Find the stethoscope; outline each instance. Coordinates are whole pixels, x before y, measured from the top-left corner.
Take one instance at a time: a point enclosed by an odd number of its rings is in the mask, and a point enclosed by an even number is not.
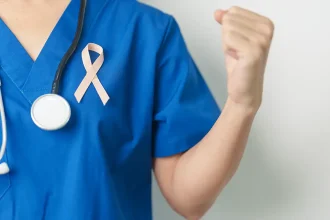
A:
[[[68,122],[71,116],[71,109],[69,104],[66,99],[59,95],[59,91],[60,83],[64,70],[68,61],[71,57],[77,47],[82,33],[85,13],[86,9],[86,0],[81,0],[78,22],[74,39],[68,50],[63,57],[59,65],[55,75],[51,90],[51,93],[43,95],[37,98],[33,103],[31,107],[31,117],[34,123],[40,128],[44,130],[51,131],[57,130],[63,128]],[[7,138],[6,119],[1,90],[0,88],[0,114],[1,118],[2,138],[2,144],[0,150],[0,162],[3,158],[5,153],[6,148]],[[0,175],[7,174],[10,170],[7,163],[3,162],[0,165]],[[1,88],[1,79],[0,81],[0,86]]]

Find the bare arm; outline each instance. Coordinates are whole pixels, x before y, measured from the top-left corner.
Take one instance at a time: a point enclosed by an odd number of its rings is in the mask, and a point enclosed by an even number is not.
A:
[[[223,41],[228,77],[228,98],[221,115],[206,136],[195,146],[183,154],[164,158],[156,158],[154,166],[155,174],[163,194],[173,209],[188,219],[194,220],[201,218],[212,205],[221,191],[229,181],[237,169],[243,154],[254,118],[261,104],[264,73],[274,27],[270,20],[262,16],[238,7],[233,7],[227,11],[219,10],[216,14],[216,20],[222,25]]]
[[[189,219],[199,219],[209,209],[216,199],[221,191],[232,177],[238,166],[243,154],[251,127],[255,112],[251,110],[245,109],[229,101],[225,106],[221,115],[214,126],[201,142],[184,154],[165,158],[159,158],[155,160],[155,174],[162,191],[172,208],[182,215]]]
[[[233,103],[227,102],[221,115],[214,126],[201,142],[184,154],[166,158],[159,158],[155,160],[155,174],[163,193],[171,206],[179,213],[189,219],[199,219],[209,209],[216,199],[221,191],[232,177],[238,166],[243,154],[254,116],[254,112],[250,110],[242,108]]]

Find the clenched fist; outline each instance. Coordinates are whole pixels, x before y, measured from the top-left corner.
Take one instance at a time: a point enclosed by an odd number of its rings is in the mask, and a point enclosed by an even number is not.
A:
[[[264,73],[274,30],[274,26],[271,20],[263,16],[239,7],[233,7],[228,10],[217,10],[215,13],[215,18],[222,26],[222,39],[225,56],[225,60],[228,77],[228,98],[230,101],[248,108],[252,108],[256,110],[260,107],[262,97]]]

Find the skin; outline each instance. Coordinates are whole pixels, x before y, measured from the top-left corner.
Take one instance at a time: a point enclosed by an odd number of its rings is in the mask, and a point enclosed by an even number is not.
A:
[[[188,220],[199,220],[210,208],[236,171],[243,155],[253,121],[262,101],[263,81],[266,64],[275,26],[268,18],[239,7],[233,7],[227,10],[216,10],[215,15],[216,21],[221,25],[223,45],[226,63],[228,96],[221,115],[206,136],[195,146],[185,153],[165,158],[158,158],[154,160],[154,171],[157,181],[164,196],[173,209]],[[68,4],[70,0],[0,0],[0,18],[3,19],[21,43],[33,60],[37,58],[54,26]]]
[[[0,0],[0,18],[2,19],[15,35],[32,59],[35,61],[37,58],[48,38],[52,30],[61,16],[63,12],[71,0]]]
[[[172,208],[187,219],[194,220],[200,219],[211,207],[220,193],[228,183],[236,171],[243,155],[253,121],[262,101],[263,81],[265,68],[274,30],[274,25],[268,18],[239,7],[233,7],[228,10],[216,10],[215,19],[221,26],[223,47],[226,61],[228,96],[221,115],[206,136],[195,146],[185,153],[166,158],[154,159],[154,171],[162,192]]]

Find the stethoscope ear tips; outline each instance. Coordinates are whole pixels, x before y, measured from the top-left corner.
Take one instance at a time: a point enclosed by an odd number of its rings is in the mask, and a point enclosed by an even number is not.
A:
[[[3,175],[9,173],[10,170],[7,164],[7,163],[4,162],[0,164],[0,175]]]

